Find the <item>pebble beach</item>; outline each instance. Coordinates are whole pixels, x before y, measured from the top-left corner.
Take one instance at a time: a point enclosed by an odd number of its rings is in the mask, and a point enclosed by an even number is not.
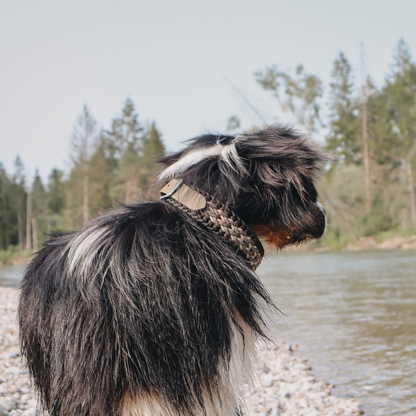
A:
[[[247,397],[247,407],[244,415],[281,416],[344,416],[363,415],[360,405],[352,399],[337,397],[331,394],[332,386],[324,381],[316,380],[307,359],[298,357],[293,347],[283,345],[279,347],[263,345],[260,349],[257,370],[257,379],[255,387]],[[18,300],[18,291],[8,288],[0,287],[0,416],[34,415],[44,415],[37,410],[37,400],[29,380],[27,370],[22,362],[18,342],[18,330],[16,318],[16,312]]]

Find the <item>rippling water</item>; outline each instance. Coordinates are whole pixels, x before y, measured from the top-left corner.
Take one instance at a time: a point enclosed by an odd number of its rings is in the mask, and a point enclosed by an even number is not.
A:
[[[370,252],[309,254],[280,256],[264,263],[258,271],[280,309],[286,316],[283,320],[282,335],[286,340],[300,344],[302,354],[309,358],[317,378],[336,384],[335,394],[355,398],[362,403],[367,415],[416,415],[416,252],[412,251]]]
[[[310,359],[315,374],[318,378],[336,384],[334,394],[355,398],[362,403],[367,415],[371,416],[416,415],[416,252],[412,251],[370,252],[305,254],[281,255],[271,260],[265,260],[258,272],[279,307],[285,315],[281,328],[282,336],[289,342],[300,344],[300,354]],[[0,266],[0,285],[18,287],[24,266]]]
[[[26,266],[24,265],[19,265],[17,266],[0,266],[0,286],[12,287],[13,288],[18,288],[23,274]]]

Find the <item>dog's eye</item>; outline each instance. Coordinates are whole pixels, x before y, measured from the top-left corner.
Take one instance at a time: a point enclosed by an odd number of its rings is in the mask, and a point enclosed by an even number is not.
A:
[[[293,184],[291,184],[290,188],[290,192],[295,203],[299,205],[303,205],[302,201],[303,201],[302,195],[301,194],[298,190],[296,186]]]
[[[303,178],[302,185],[303,185],[302,194],[304,198],[313,203],[316,203],[318,195],[315,187],[312,180],[307,179]]]
[[[311,186],[310,186],[306,188],[308,196],[311,202],[315,203],[317,202],[318,194],[316,189],[314,185],[312,183]]]

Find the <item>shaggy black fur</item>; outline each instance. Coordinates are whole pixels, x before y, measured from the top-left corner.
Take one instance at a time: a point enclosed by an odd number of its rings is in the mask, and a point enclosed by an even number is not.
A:
[[[215,199],[234,207],[235,213],[249,225],[262,224],[278,227],[286,226],[292,229],[292,244],[307,237],[318,238],[322,235],[324,218],[315,212],[315,205],[318,195],[313,182],[319,172],[322,165],[327,160],[325,156],[313,148],[307,140],[300,138],[296,132],[288,128],[272,127],[248,136],[246,140],[237,141],[236,145],[243,167],[217,158],[207,158],[191,167],[179,177],[186,183],[213,195]],[[159,160],[165,164],[171,165],[185,155],[195,150],[212,146],[216,143],[228,144],[236,141],[233,136],[204,135],[188,141],[190,145],[183,151]]]
[[[21,347],[45,408],[53,415],[120,415],[120,401],[127,391],[132,398],[155,393],[179,415],[204,414],[204,394],[215,395],[222,385],[220,366],[229,362],[231,350],[231,322],[235,323],[238,316],[260,337],[264,336],[259,299],[272,306],[269,296],[256,276],[230,245],[213,233],[200,227],[193,219],[164,201],[133,205],[94,220],[79,231],[50,240],[31,262],[23,279],[19,313]],[[185,151],[163,158],[162,162],[169,166],[193,150],[234,142],[241,160],[228,162],[217,156],[207,157],[175,177],[183,178],[184,182],[214,195],[216,199],[230,205],[246,223],[290,227],[292,243],[307,237],[321,237],[325,224],[324,214],[315,207],[317,194],[312,180],[324,158],[290,130],[274,127],[242,140],[233,137],[207,135],[194,139]]]

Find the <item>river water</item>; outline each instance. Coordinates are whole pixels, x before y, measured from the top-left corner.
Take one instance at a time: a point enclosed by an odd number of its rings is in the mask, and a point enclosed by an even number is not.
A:
[[[22,265],[14,266],[0,266],[0,286],[12,287],[13,288],[18,288],[23,274],[26,266]]]
[[[334,395],[357,398],[368,416],[416,415],[416,251],[379,251],[371,252],[295,254],[281,255],[264,261],[258,272],[283,315],[279,324],[282,338],[289,342],[299,344],[299,354],[308,358],[318,379],[335,384]],[[19,266],[0,266],[0,285],[17,287],[25,267]]]
[[[336,384],[333,394],[346,397],[354,397],[361,403],[367,415],[416,415],[416,251],[378,251],[376,252],[328,253],[279,256],[264,263],[258,270],[259,274],[281,311],[285,314],[281,331],[283,339],[300,345],[299,353],[310,360],[316,378]]]

